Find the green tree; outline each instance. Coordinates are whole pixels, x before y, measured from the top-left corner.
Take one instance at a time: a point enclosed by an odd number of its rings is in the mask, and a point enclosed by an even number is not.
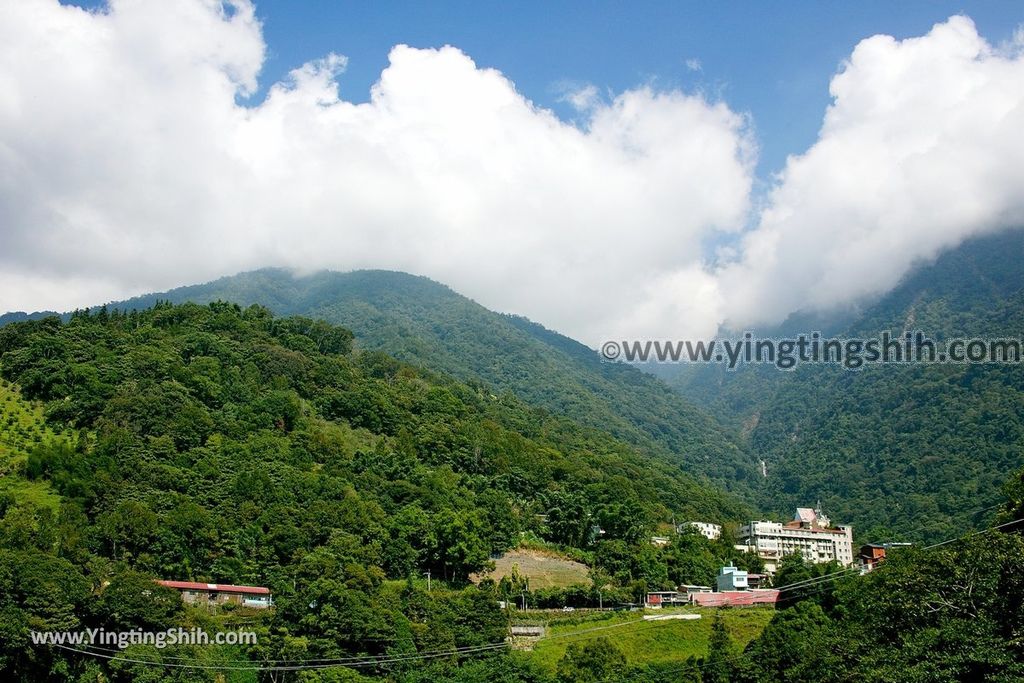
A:
[[[115,575],[103,589],[93,608],[95,616],[109,630],[124,629],[163,630],[175,624],[183,611],[181,597],[176,590],[164,587],[155,583],[153,577],[137,572],[129,571]]]
[[[624,680],[627,664],[625,656],[608,638],[601,637],[587,643],[573,643],[568,646],[566,652],[558,664],[557,670],[558,680],[567,683],[591,683],[604,682],[613,683]]]
[[[758,673],[758,678],[764,683],[779,683],[796,680],[826,680],[828,676],[827,669],[821,665],[823,653],[827,651],[829,631],[832,627],[831,620],[817,603],[803,600],[791,608],[778,611],[763,632],[747,649],[748,658]]]
[[[731,678],[732,662],[735,655],[735,649],[720,612],[716,612],[712,625],[708,654],[703,662],[702,673],[704,683],[729,683]]]

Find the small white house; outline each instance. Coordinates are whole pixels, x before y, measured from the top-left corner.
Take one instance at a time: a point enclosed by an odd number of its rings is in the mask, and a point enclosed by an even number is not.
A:
[[[748,573],[744,570],[740,570],[734,566],[724,566],[719,570],[717,578],[717,588],[718,592],[722,592],[744,590],[748,590]]]

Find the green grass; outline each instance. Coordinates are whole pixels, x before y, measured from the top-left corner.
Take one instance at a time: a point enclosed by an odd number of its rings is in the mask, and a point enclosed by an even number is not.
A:
[[[75,438],[72,432],[56,430],[45,421],[41,404],[28,402],[23,398],[15,385],[0,379],[0,492],[10,493],[18,503],[31,503],[41,506],[56,509],[59,504],[59,497],[47,483],[26,480],[21,473],[30,451],[36,446],[60,438],[74,444]]]
[[[607,613],[549,623],[546,636],[536,644],[530,656],[550,671],[554,672],[567,647],[574,642],[584,643],[593,638],[606,637],[622,651],[631,665],[681,663],[691,656],[701,657],[707,654],[713,620],[717,612],[721,612],[727,630],[738,652],[761,633],[774,614],[774,610],[766,607],[716,609],[706,608],[649,610],[646,615],[669,614],[685,611],[698,613],[703,617],[695,621],[672,620],[658,621],[643,621],[643,612],[625,612]]]

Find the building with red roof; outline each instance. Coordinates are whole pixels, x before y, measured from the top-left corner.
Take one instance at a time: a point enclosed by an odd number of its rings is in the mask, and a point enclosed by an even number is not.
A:
[[[265,587],[180,581],[158,580],[157,584],[179,591],[183,601],[187,604],[214,608],[226,604],[231,604],[260,609],[268,608],[274,605],[270,589]]]

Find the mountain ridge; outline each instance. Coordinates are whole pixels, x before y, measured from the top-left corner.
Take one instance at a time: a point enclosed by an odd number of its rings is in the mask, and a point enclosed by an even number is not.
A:
[[[534,405],[568,417],[680,465],[749,500],[758,482],[756,464],[730,431],[722,427],[714,416],[691,404],[657,378],[624,364],[602,362],[597,353],[580,343],[521,316],[494,312],[447,286],[422,276],[389,270],[323,271],[301,276],[281,268],[267,268],[107,304],[109,308],[128,310],[149,308],[159,301],[208,303],[217,300],[264,305],[279,315],[303,315],[352,328],[359,346],[385,352],[407,362],[464,380],[484,382],[498,392],[509,391]]]

